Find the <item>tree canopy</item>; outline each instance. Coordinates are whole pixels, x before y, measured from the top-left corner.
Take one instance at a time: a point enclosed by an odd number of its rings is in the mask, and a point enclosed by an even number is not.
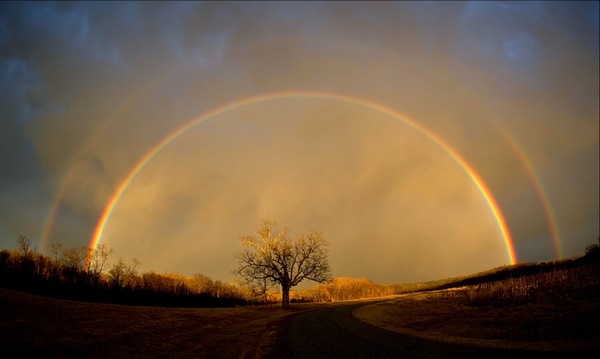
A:
[[[324,283],[331,279],[330,267],[328,260],[328,244],[321,233],[313,231],[294,239],[289,237],[289,229],[285,226],[278,231],[274,229],[276,223],[264,219],[253,235],[240,237],[243,250],[237,254],[238,266],[234,272],[244,283],[258,292],[264,293],[269,288],[280,284],[282,291],[282,304],[284,308],[289,306],[289,290],[304,280],[309,280],[319,283]]]

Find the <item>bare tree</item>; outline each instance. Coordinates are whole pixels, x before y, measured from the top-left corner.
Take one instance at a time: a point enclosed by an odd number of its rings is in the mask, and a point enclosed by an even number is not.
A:
[[[60,242],[56,242],[51,244],[51,252],[53,263],[57,264],[59,261],[59,256],[62,249],[62,245]]]
[[[190,288],[197,294],[206,294],[213,295],[215,291],[215,285],[213,280],[207,276],[202,274],[194,274],[192,278],[190,278],[189,283]]]
[[[88,259],[89,248],[82,246],[80,247],[64,249],[62,252],[61,262],[62,272],[63,276],[67,279],[67,281],[73,284],[82,284],[82,282],[87,275],[85,275],[86,263],[87,257]]]
[[[34,253],[34,249],[32,248],[31,241],[29,238],[21,234],[20,234],[17,239],[17,246],[18,250],[22,255],[25,259],[30,259]]]
[[[105,244],[101,244],[94,248],[89,248],[86,261],[86,270],[89,276],[90,281],[93,286],[97,286],[100,280],[101,275],[105,268],[106,263],[114,250],[105,246]]]
[[[285,226],[276,233],[273,228],[275,223],[264,219],[253,236],[245,236],[241,238],[241,244],[244,249],[236,255],[238,266],[234,272],[241,280],[243,284],[255,288],[264,288],[265,284],[272,286],[280,285],[282,290],[282,304],[284,308],[289,307],[289,295],[290,289],[306,279],[320,283],[327,282],[331,278],[328,260],[328,245],[320,232],[311,232],[296,239],[291,239],[287,236],[289,231]]]
[[[28,278],[34,277],[36,273],[35,251],[32,246],[31,241],[29,238],[21,234],[17,237],[17,245],[18,251],[20,255],[18,262],[19,271]]]
[[[108,273],[109,282],[113,289],[118,289],[130,287],[132,286],[137,276],[137,268],[140,263],[137,259],[134,259],[132,264],[127,265],[122,257],[119,257],[118,261],[111,268]]]

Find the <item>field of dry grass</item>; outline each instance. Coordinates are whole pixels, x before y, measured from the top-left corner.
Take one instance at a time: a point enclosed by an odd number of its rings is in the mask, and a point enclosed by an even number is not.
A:
[[[355,317],[368,323],[391,330],[419,337],[471,345],[544,351],[586,351],[600,354],[600,280],[598,264],[591,264],[565,270],[560,270],[523,277],[440,291],[401,295],[397,299],[361,307],[353,313]]]
[[[0,357],[145,357],[168,356],[206,358],[247,358],[262,357],[274,343],[276,334],[276,323],[295,311],[283,311],[278,306],[267,308],[230,308],[206,309],[143,307],[74,302],[53,299],[0,289]]]
[[[525,304],[520,306],[502,307],[476,307],[464,305],[462,300],[459,296],[420,293],[403,295],[394,300],[361,307],[353,313],[356,318],[376,326],[418,337],[470,345],[547,351],[600,350],[600,301],[581,301],[561,304]]]

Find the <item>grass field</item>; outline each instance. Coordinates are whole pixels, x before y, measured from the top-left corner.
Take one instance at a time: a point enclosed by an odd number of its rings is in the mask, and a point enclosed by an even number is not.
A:
[[[65,301],[36,296],[8,290],[0,289],[0,358],[25,357],[145,357],[168,356],[206,358],[250,358],[261,357],[269,350],[275,339],[277,322],[294,311],[283,311],[278,306],[267,308],[234,308],[200,309],[126,306]]]
[[[579,351],[600,353],[600,266],[597,262],[520,277],[444,290],[403,295],[397,299],[363,307],[354,312],[355,317],[368,323],[388,329],[425,338],[475,345],[543,351],[556,351],[560,352]]]

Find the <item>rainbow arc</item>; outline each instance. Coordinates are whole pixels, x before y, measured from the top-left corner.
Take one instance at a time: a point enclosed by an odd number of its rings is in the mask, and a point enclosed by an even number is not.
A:
[[[413,120],[403,115],[391,108],[376,102],[353,96],[319,91],[290,91],[284,92],[271,93],[250,97],[242,98],[211,110],[182,124],[166,136],[153,147],[148,150],[131,169],[113,193],[104,209],[96,226],[91,240],[90,247],[95,249],[101,241],[104,230],[116,205],[121,197],[139,173],[157,154],[187,131],[201,123],[224,113],[230,111],[254,104],[292,98],[316,98],[354,104],[382,113],[402,122],[424,135],[431,141],[446,152],[465,172],[485,199],[493,215],[506,247],[509,263],[514,264],[517,260],[513,243],[506,221],[496,200],[488,187],[472,166],[454,149],[435,133]]]

